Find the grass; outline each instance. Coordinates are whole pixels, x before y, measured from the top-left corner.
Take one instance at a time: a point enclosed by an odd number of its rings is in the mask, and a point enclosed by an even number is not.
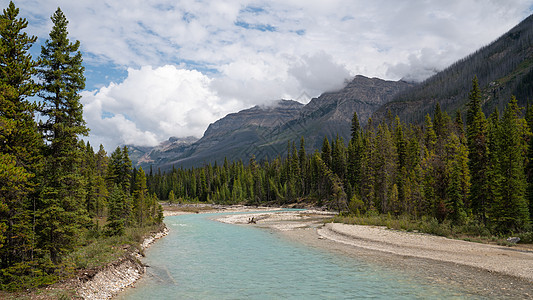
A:
[[[357,216],[351,215],[340,215],[333,218],[331,222],[350,224],[380,226],[384,226],[390,229],[400,230],[410,232],[421,232],[446,237],[481,243],[488,243],[509,246],[514,245],[506,241],[507,236],[503,236],[493,235],[487,227],[475,221],[470,221],[460,225],[454,225],[449,221],[445,221],[440,223],[434,218],[424,217],[421,219],[415,219],[409,216],[403,215],[399,216],[383,215]],[[533,239],[533,231],[516,235],[521,238],[521,243],[532,243]]]
[[[134,228],[126,228],[124,235],[118,236],[91,238],[88,238],[85,246],[81,247],[67,256],[65,260],[66,263],[70,263],[74,269],[93,269],[116,261],[128,252],[136,249],[142,251],[140,246],[145,236],[149,235],[151,232],[158,231],[159,227],[157,226],[150,226],[152,227]]]
[[[14,292],[0,291],[0,299],[80,299],[76,295],[76,288],[69,279],[72,278],[81,272],[89,271],[94,272],[107,265],[118,261],[124,256],[137,250],[142,253],[141,244],[146,236],[153,232],[161,230],[159,226],[152,226],[140,228],[127,228],[124,235],[107,237],[93,232],[87,232],[81,246],[66,256],[63,260],[61,264],[57,266],[54,275],[59,281],[51,285],[47,285],[37,288],[34,287],[42,284],[33,285],[27,288]]]

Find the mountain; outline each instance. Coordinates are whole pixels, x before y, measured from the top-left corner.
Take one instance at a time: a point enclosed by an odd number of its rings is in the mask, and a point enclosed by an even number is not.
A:
[[[273,101],[270,106],[257,106],[235,113],[229,114],[225,117],[209,125],[202,138],[190,146],[184,154],[168,160],[163,164],[159,166],[163,169],[167,169],[173,166],[183,166],[185,167],[202,165],[208,163],[223,162],[226,157],[229,161],[241,159],[246,161],[254,155],[258,160],[263,159],[270,159],[274,153],[268,147],[268,141],[266,138],[271,130],[295,118],[304,105],[298,102],[290,100]],[[266,149],[260,149],[266,147]]]
[[[375,110],[392,99],[395,94],[413,85],[402,81],[387,81],[376,78],[369,78],[362,76],[357,76],[344,87],[339,91],[325,93],[318,98],[314,98],[306,105],[290,100],[283,100],[277,101],[267,106],[257,106],[235,113],[230,114],[214,123],[209,125],[202,138],[194,143],[180,146],[176,150],[174,145],[160,146],[156,149],[146,151],[139,160],[132,159],[136,165],[140,165],[146,168],[150,165],[163,170],[181,166],[185,167],[198,166],[208,163],[223,162],[226,157],[229,161],[241,159],[246,162],[254,155],[256,160],[271,159],[286,154],[288,141],[299,142],[300,138],[305,137],[307,151],[320,149],[324,136],[328,136],[330,140],[338,134],[347,141],[349,138],[351,121],[354,111],[358,112],[361,120],[366,121]]]
[[[238,159],[246,161],[254,155],[257,160],[274,158],[287,152],[287,141],[293,141],[297,144],[301,137],[305,138],[307,152],[311,152],[315,149],[320,149],[325,135],[331,140],[337,135],[347,141],[350,134],[350,125],[353,112],[357,111],[361,123],[365,124],[371,115],[376,123],[384,119],[390,109],[392,115],[397,115],[405,122],[421,123],[425,115],[432,112],[436,103],[440,103],[442,108],[451,114],[458,110],[464,110],[473,77],[477,76],[483,95],[484,110],[487,114],[495,108],[502,109],[509,100],[511,95],[516,95],[522,105],[533,97],[533,15],[532,15],[498,39],[419,84],[410,83],[403,81],[389,81],[361,76],[357,76],[338,91],[325,93],[313,99],[306,105],[290,100],[281,100],[269,106],[258,106],[229,115],[210,125],[201,139],[197,141],[191,139],[186,143],[173,143],[169,141],[165,144],[152,149],[140,147],[133,149],[134,156],[140,159],[131,159],[138,165],[159,167],[163,170],[181,166],[185,167],[198,166],[216,161],[220,163],[226,158],[231,161]]]
[[[144,170],[148,170],[151,165],[156,166],[167,160],[183,154],[183,152],[189,148],[194,142],[198,141],[198,138],[190,136],[185,138],[170,137],[169,139],[154,147],[146,146],[126,145],[129,151],[129,156],[134,166],[137,167],[142,166]]]
[[[367,120],[378,108],[392,100],[396,94],[414,85],[404,81],[388,81],[377,78],[368,78],[364,76],[358,75],[342,89],[338,91],[325,93],[317,98],[313,98],[301,111],[298,117],[279,127],[274,132],[275,138],[273,139],[284,143],[288,140],[298,140],[303,136],[309,149],[307,150],[320,149],[326,135],[330,141],[338,135],[347,142],[350,136],[351,122],[354,112],[357,112],[359,120],[362,124],[366,124]]]
[[[433,111],[435,104],[439,102],[443,110],[451,114],[458,110],[465,111],[465,107],[472,84],[472,80],[476,75],[483,95],[483,109],[486,114],[490,113],[496,108],[502,110],[509,101],[511,95],[515,95],[521,105],[525,105],[527,101],[533,99],[533,14],[498,39],[419,84],[396,95],[393,100],[376,111],[375,116],[376,120],[383,120],[389,109],[393,115],[398,115],[402,121],[419,123],[423,122],[424,116]]]

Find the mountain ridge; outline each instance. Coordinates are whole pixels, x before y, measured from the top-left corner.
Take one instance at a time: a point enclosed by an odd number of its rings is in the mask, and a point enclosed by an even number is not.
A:
[[[375,110],[388,101],[398,92],[413,84],[402,81],[390,81],[358,75],[348,82],[345,87],[337,91],[327,92],[313,99],[305,105],[293,100],[283,100],[273,101],[274,105],[255,106],[235,113],[231,113],[208,126],[202,138],[188,145],[177,150],[168,146],[166,151],[161,151],[164,147],[159,147],[155,150],[143,155],[144,160],[134,160],[134,164],[146,168],[151,164],[164,170],[180,166],[184,167],[197,166],[208,163],[221,162],[225,159],[247,161],[253,156],[258,160],[273,159],[286,153],[287,141],[297,141],[304,137],[308,151],[312,151],[321,147],[324,136],[332,138],[338,135],[347,141],[350,134],[350,125],[354,110],[358,112],[365,121]]]
[[[533,14],[492,43],[478,50],[453,64],[444,70],[418,84],[404,81],[390,81],[358,75],[348,82],[341,90],[325,93],[313,99],[306,105],[290,100],[280,100],[285,109],[257,106],[231,114],[209,125],[203,137],[189,145],[171,146],[162,151],[158,150],[148,155],[152,159],[136,164],[145,166],[149,163],[161,168],[201,166],[208,163],[221,162],[225,159],[247,161],[254,156],[257,160],[270,159],[285,155],[288,141],[298,142],[304,136],[307,151],[319,150],[325,135],[330,140],[339,136],[346,142],[349,140],[351,119],[355,110],[358,114],[360,122],[364,125],[371,116],[374,120],[373,125],[385,120],[389,110],[393,116],[398,115],[402,122],[421,124],[425,115],[433,112],[436,102],[440,103],[442,109],[450,113],[460,110],[464,110],[473,78],[477,75],[483,96],[483,108],[486,114],[497,108],[501,109],[509,100],[512,93],[518,96],[521,105],[533,98]]]
[[[490,114],[495,108],[502,110],[510,99],[511,95],[516,95],[520,105],[525,105],[533,95],[533,14],[494,41],[462,59],[410,89],[398,94],[388,103],[374,113],[374,118],[379,121],[384,119],[389,110],[394,115],[398,115],[402,121],[407,122],[422,123],[426,114],[432,112],[436,103],[440,103],[442,109],[452,114],[458,110],[464,111],[471,85],[472,80],[476,75],[483,95],[483,109],[486,114]]]

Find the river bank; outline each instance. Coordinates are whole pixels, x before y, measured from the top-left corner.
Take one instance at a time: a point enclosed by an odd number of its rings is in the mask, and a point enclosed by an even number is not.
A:
[[[325,250],[364,259],[388,268],[394,268],[399,271],[415,273],[431,281],[440,282],[474,290],[478,295],[502,298],[527,299],[533,297],[533,252],[508,247],[475,243],[418,233],[403,232],[379,227],[328,223],[324,226],[324,220],[329,216],[323,212],[304,211],[306,212],[272,212],[226,216],[216,220],[233,224],[245,224],[267,228],[278,232],[287,239]],[[255,224],[251,224],[252,217]]]
[[[138,250],[128,253],[118,261],[114,262],[96,270],[84,272],[77,277],[72,284],[76,287],[77,295],[82,298],[91,300],[110,299],[128,287],[132,287],[137,280],[141,278],[145,271],[146,266],[140,261],[145,250],[157,240],[167,235],[169,231],[165,225],[159,232],[154,232],[144,239],[140,246],[140,251]]]

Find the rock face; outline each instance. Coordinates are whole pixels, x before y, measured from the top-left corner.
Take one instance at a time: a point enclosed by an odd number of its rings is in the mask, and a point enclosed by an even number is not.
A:
[[[342,89],[340,91],[324,93],[320,97],[312,99],[302,110],[298,118],[289,122],[279,128],[279,136],[288,138],[294,140],[298,140],[302,136],[305,138],[306,144],[311,150],[316,149],[320,149],[325,135],[331,141],[337,134],[348,142],[350,135],[352,117],[354,112],[357,112],[359,120],[362,125],[366,124],[368,119],[378,108],[392,100],[395,95],[404,90],[414,85],[403,81],[388,81],[377,78],[369,78],[358,75]]]
[[[290,100],[278,100],[267,106],[257,106],[235,113],[230,114],[210,125],[201,139],[188,145],[182,145],[178,147],[171,145],[165,148],[159,146],[159,150],[151,151],[149,155],[152,160],[137,161],[137,165],[142,165],[145,170],[151,163],[156,168],[167,170],[173,167],[181,167],[200,166],[207,163],[223,162],[226,157],[229,161],[240,159],[246,160],[255,155],[257,159],[270,158],[271,154],[276,152],[269,149],[265,150],[260,149],[260,145],[264,145],[272,129],[280,126],[297,117],[301,109],[304,105],[298,102]]]
[[[190,136],[185,138],[170,137],[168,140],[163,142],[159,145],[154,147],[127,145],[129,152],[129,156],[135,166],[142,166],[146,172],[150,166],[158,166],[168,159],[172,159],[183,154],[190,146],[198,140],[198,138]]]
[[[139,160],[131,159],[146,170],[149,165],[166,170],[176,167],[200,166],[207,163],[222,163],[225,157],[229,160],[242,160],[246,162],[254,155],[256,160],[271,159],[286,154],[288,141],[299,142],[300,138],[304,136],[307,151],[311,152],[315,149],[320,149],[324,136],[328,136],[330,140],[338,134],[345,142],[349,141],[351,121],[354,111],[358,113],[360,122],[364,124],[375,110],[392,99],[395,94],[413,85],[402,81],[387,81],[376,78],[369,78],[362,76],[357,76],[339,91],[325,93],[319,97],[313,99],[305,106],[299,102],[288,100],[280,100],[269,106],[258,106],[236,113],[230,114],[210,125],[201,139],[189,145],[160,147],[156,150],[151,150]]]

